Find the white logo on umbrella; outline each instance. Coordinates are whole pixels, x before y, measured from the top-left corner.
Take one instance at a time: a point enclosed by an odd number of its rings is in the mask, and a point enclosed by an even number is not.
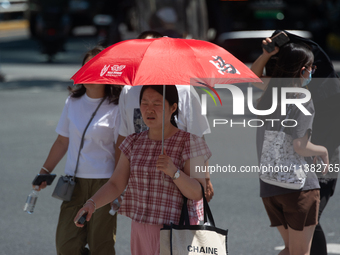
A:
[[[111,65],[111,70],[106,72],[106,75],[104,76],[109,76],[114,77],[121,76],[123,72],[121,71],[127,66],[123,65],[113,65],[112,67]]]
[[[127,66],[123,65],[118,66],[120,65],[115,65],[111,67],[111,70],[114,71],[121,71]]]
[[[101,76],[121,76],[122,72],[121,71],[127,66],[125,65],[115,65],[111,66],[111,69],[110,66],[111,65],[105,65],[102,69],[100,75]],[[110,68],[110,70],[108,69]]]
[[[213,60],[208,61],[213,64],[218,70],[218,72],[222,74],[223,76],[226,73],[236,74],[240,74],[240,73],[233,65],[226,63],[225,62],[220,56],[212,56],[213,58]]]
[[[110,66],[111,65],[105,65],[102,69],[100,75],[101,76],[103,76],[107,71]]]

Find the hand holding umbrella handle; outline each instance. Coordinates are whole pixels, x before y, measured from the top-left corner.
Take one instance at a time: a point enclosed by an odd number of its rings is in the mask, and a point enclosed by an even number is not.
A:
[[[177,171],[177,167],[174,164],[171,158],[166,154],[165,150],[164,149],[164,154],[160,155],[159,156],[158,161],[157,159],[156,166],[157,170],[161,171],[172,178]]]

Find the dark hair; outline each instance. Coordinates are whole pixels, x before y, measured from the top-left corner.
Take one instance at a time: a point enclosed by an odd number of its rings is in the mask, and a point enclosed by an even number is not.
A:
[[[263,94],[259,100],[257,107],[260,110],[265,110],[270,108],[272,104],[272,91],[273,87],[278,88],[278,104],[281,100],[281,87],[301,87],[300,75],[301,69],[304,67],[311,66],[313,63],[314,57],[312,52],[308,45],[304,44],[288,43],[280,48],[276,58],[275,64],[272,71],[271,78],[280,78],[278,79],[271,79],[266,89]],[[266,118],[269,116],[258,116],[261,118]]]
[[[119,96],[121,92],[123,86],[117,85],[102,84],[105,86],[104,93],[105,97],[107,97],[109,101],[109,103],[112,103],[116,105],[119,103]],[[70,93],[71,97],[78,98],[82,96],[86,93],[86,89],[84,85],[82,84],[78,84],[72,87],[70,86],[69,85],[68,89]],[[89,57],[93,57],[100,53],[105,48],[101,46],[97,46],[87,52],[84,57],[82,63],[82,65],[84,65]]]
[[[175,121],[175,116],[178,117],[178,102],[179,100],[178,93],[177,89],[175,85],[165,85],[165,100],[168,101],[170,107],[171,106],[175,103],[177,104],[177,107],[175,111],[172,115],[170,121],[173,126],[177,127],[177,125]],[[161,85],[144,85],[141,90],[140,95],[139,103],[141,104],[141,101],[144,93],[146,89],[150,88],[154,90],[163,96],[163,86]]]
[[[283,78],[300,78],[300,72],[302,67],[307,66],[311,66],[313,63],[314,57],[312,52],[310,48],[307,44],[303,44],[289,43],[280,48],[280,50],[277,55],[277,60],[273,70],[272,77]]]
[[[145,31],[141,33],[137,38],[138,39],[144,39],[149,36],[151,36],[153,38],[160,38],[164,36],[160,33],[156,31]]]

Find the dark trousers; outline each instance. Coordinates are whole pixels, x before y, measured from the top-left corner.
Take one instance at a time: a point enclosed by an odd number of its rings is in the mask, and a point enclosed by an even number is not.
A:
[[[320,202],[318,219],[318,223],[316,226],[312,242],[311,250],[310,255],[327,255],[327,244],[324,232],[320,224],[320,219],[321,215],[334,191],[334,187],[336,182],[336,179],[332,179],[334,180],[330,180],[326,183],[320,183]]]

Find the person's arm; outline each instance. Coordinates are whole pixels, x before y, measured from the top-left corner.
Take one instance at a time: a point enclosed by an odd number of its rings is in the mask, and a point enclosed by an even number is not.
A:
[[[43,166],[45,168],[51,173],[66,153],[68,149],[69,142],[69,138],[59,135],[58,136],[51,148],[48,156]],[[38,190],[43,189],[46,187],[46,182],[44,182],[40,185]],[[47,171],[42,168],[39,173],[40,174],[48,174]]]
[[[76,223],[76,219],[85,212],[87,213],[86,221],[90,221],[91,217],[95,210],[111,202],[119,196],[123,192],[127,185],[130,174],[130,164],[128,158],[123,154],[121,154],[116,168],[108,182],[103,185],[84,205],[78,212],[74,219],[75,224],[79,227],[85,226]]]
[[[206,183],[205,179],[201,178],[190,178],[190,165],[204,165],[204,160],[203,156],[199,156],[201,157],[192,158],[186,161],[184,167],[183,171],[180,170],[180,175],[177,179],[173,180],[175,184],[184,196],[190,199],[198,201],[198,200],[202,199],[202,193],[200,183],[201,183],[206,191]],[[164,155],[160,155],[157,161],[156,166],[157,170],[161,171],[172,178],[178,170],[169,156],[166,155],[166,151],[164,149]]]
[[[328,153],[327,149],[324,146],[316,145],[310,142],[308,133],[306,133],[304,137],[295,139],[294,138],[293,143],[294,151],[301,156],[305,157],[316,156],[320,156],[323,160],[326,165],[327,163],[327,166],[324,171],[324,174],[327,173],[328,169],[329,160]]]
[[[206,116],[201,114],[201,104],[199,96],[195,89],[189,86],[185,85],[177,86],[180,90],[180,97],[179,108],[178,123],[179,128],[188,132],[196,135],[203,138],[205,141],[204,135],[211,133],[210,127]],[[211,200],[214,194],[213,186],[210,180],[210,174],[207,170],[206,175],[206,190],[205,195],[208,202]],[[206,161],[205,164],[208,170],[208,161]]]
[[[214,195],[214,191],[212,183],[210,179],[210,172],[208,171],[207,170],[205,174],[206,186],[205,195],[207,202],[210,202],[212,198]],[[208,159],[205,163],[206,169],[209,169],[209,162]],[[203,136],[202,137],[205,141],[205,137]]]
[[[120,156],[121,154],[121,150],[119,148],[120,144],[123,142],[126,137],[119,135],[117,141],[116,140],[115,151],[115,168],[116,168],[119,161]],[[120,195],[118,198],[119,203],[122,203],[122,199]]]
[[[187,131],[201,137],[205,140],[205,134],[211,133],[210,127],[207,118],[201,114],[201,105],[200,101],[199,96],[195,89],[190,89],[190,103],[187,107],[186,113],[184,117],[189,118],[185,121],[188,123]],[[206,184],[205,197],[209,203],[214,194],[214,191],[212,183],[210,179],[210,175],[209,171],[206,171]],[[205,163],[206,169],[208,169],[209,164],[207,160]]]
[[[119,135],[115,146],[115,157],[116,167],[117,165],[121,154],[121,150],[119,148],[120,144],[123,142],[126,137],[124,136]]]
[[[263,52],[256,60],[252,65],[250,69],[264,82],[262,83],[252,83],[254,86],[262,90],[265,90],[270,80],[270,78],[266,76],[263,75],[265,66],[271,57],[272,56],[279,52],[279,47],[275,47],[275,50],[269,53],[263,48]],[[267,38],[261,42],[265,45],[271,42],[271,38]]]
[[[210,202],[212,198],[214,195],[214,191],[212,183],[210,179],[210,175],[209,171],[206,171],[206,176],[205,181],[206,179],[206,185],[205,196],[207,200],[207,202]],[[208,168],[209,164],[209,161],[206,161],[205,163],[206,169],[210,169]]]

